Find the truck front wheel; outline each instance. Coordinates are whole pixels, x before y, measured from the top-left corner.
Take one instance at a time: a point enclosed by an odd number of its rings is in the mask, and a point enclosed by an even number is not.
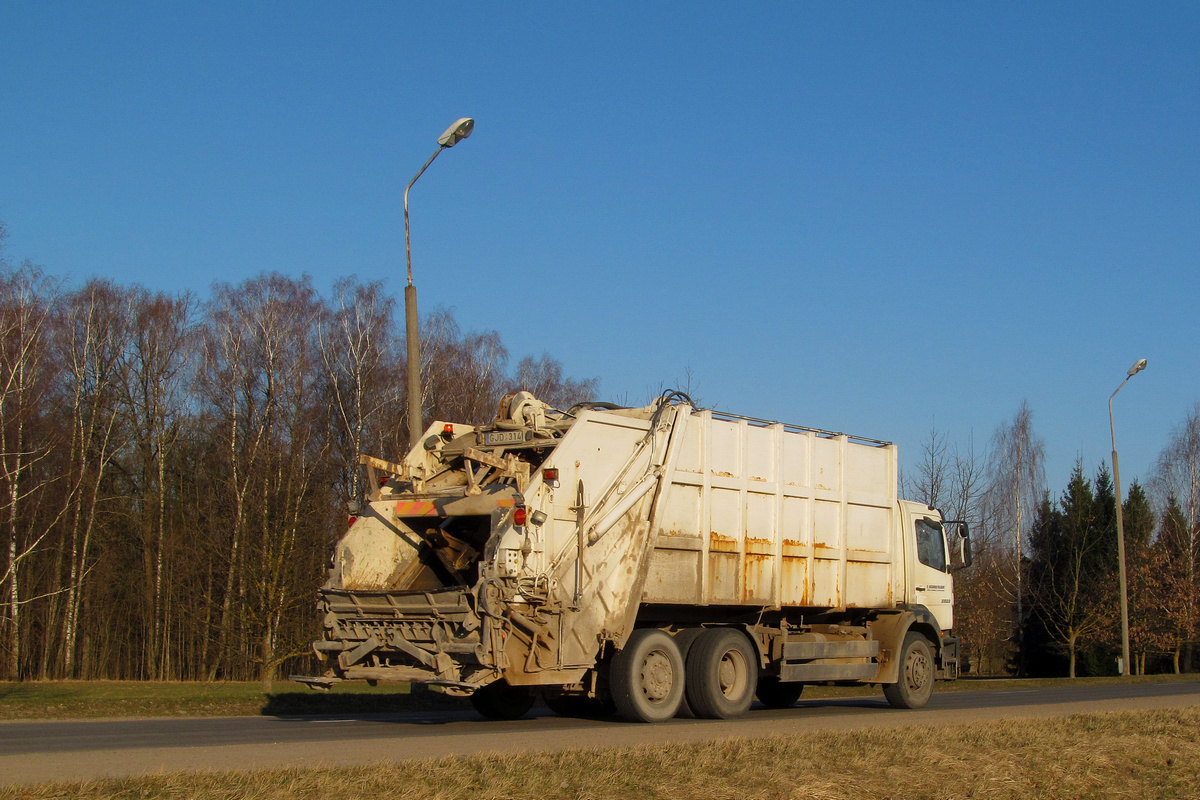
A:
[[[735,628],[711,628],[700,635],[689,651],[687,662],[687,697],[689,705],[698,717],[722,719],[740,716],[747,711],[755,695],[758,673],[758,656],[748,638]]]
[[[928,640],[920,634],[911,631],[906,634],[900,656],[900,674],[897,683],[883,686],[885,697],[893,707],[909,709],[920,708],[927,703],[932,693],[935,676],[935,671],[932,650]]]
[[[658,722],[670,719],[676,715],[683,698],[684,670],[683,661],[676,643],[668,633],[654,628],[636,629],[629,638],[624,648],[616,652],[611,662],[609,677],[611,695],[619,714],[627,720],[637,722]]]

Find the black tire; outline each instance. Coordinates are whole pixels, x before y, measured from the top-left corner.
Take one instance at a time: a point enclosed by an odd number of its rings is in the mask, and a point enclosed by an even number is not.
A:
[[[694,641],[707,629],[697,627],[681,629],[673,636],[685,665],[685,675],[688,654]],[[689,704],[685,690],[679,710],[675,717],[686,719],[695,719],[696,715]]]
[[[796,682],[782,682],[776,676],[760,678],[757,686],[756,693],[758,699],[766,707],[774,709],[783,709],[793,707],[803,692],[804,684]]]
[[[601,719],[614,715],[615,709],[611,703],[597,697],[588,697],[580,695],[561,695],[545,695],[543,699],[547,707],[555,714],[562,717],[588,719]]]
[[[759,667],[757,651],[745,634],[735,628],[713,628],[705,631],[693,644],[687,660],[686,687],[688,702],[694,713],[701,718],[723,719],[740,716],[747,711],[755,695]]]
[[[932,693],[936,672],[931,645],[925,637],[918,633],[910,631],[906,635],[900,656],[899,667],[899,681],[884,686],[884,694],[890,705],[896,708],[911,709],[923,707],[928,701]]]
[[[659,629],[647,628],[634,630],[624,647],[614,654],[609,670],[609,682],[612,699],[619,713],[624,719],[634,722],[658,722],[667,720],[675,716],[683,699],[684,665],[676,643],[670,635]]]
[[[534,694],[528,688],[510,686],[505,680],[500,680],[475,691],[470,697],[471,704],[485,718],[497,720],[513,720],[523,717],[531,708],[534,702]]]

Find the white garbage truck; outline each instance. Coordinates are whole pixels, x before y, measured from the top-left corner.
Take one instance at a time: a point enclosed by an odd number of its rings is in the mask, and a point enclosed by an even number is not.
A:
[[[913,708],[926,704],[936,679],[955,679],[959,670],[951,566],[970,563],[968,528],[926,505],[897,499],[897,448],[887,442],[692,407],[687,396],[671,391],[650,405],[633,409],[591,402],[559,412],[524,391],[504,397],[494,422],[484,427],[437,421],[399,464],[363,455],[370,492],[352,504],[350,528],[335,546],[328,580],[318,593],[324,633],[313,649],[330,667],[323,676],[301,679],[320,689],[342,680],[410,682],[469,697],[487,718],[517,718],[539,697],[557,713],[587,715],[614,712],[631,721],[655,722],[681,715],[721,719],[744,714],[756,697],[769,708],[794,705],[806,684],[880,684],[891,706]]]

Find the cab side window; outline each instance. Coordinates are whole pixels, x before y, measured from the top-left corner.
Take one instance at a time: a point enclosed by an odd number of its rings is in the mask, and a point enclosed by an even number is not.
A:
[[[942,527],[930,520],[918,519],[916,525],[917,557],[921,563],[943,572],[947,571],[947,565],[944,538]]]

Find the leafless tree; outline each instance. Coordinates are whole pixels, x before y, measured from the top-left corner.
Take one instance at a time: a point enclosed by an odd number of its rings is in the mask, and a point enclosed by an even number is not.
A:
[[[343,530],[346,498],[362,492],[355,457],[362,451],[394,459],[407,449],[401,348],[393,320],[393,302],[380,285],[341,280],[328,300],[319,297],[308,280],[270,274],[214,288],[207,303],[94,280],[68,292],[29,263],[13,268],[0,255],[0,619],[0,678],[260,678],[266,686],[285,660],[301,671],[320,622],[312,616],[312,598],[326,567],[329,539]],[[502,394],[520,383],[561,404],[595,383],[573,380],[551,356],[528,359],[511,374],[499,333],[462,333],[450,312],[442,310],[425,319],[425,414],[454,421],[487,422]]]
[[[539,359],[528,355],[519,362],[515,376],[511,385],[513,389],[530,391],[538,398],[556,408],[565,409],[578,402],[594,399],[598,386],[598,380],[573,380],[565,376],[562,364],[547,353],[543,353]]]
[[[1167,549],[1171,556],[1175,584],[1189,589],[1174,594],[1185,604],[1174,611],[1183,618],[1194,621],[1197,617],[1197,594],[1200,590],[1200,576],[1197,571],[1197,563],[1200,558],[1200,402],[1187,411],[1183,420],[1172,432],[1171,436],[1158,458],[1150,483],[1151,490],[1164,523],[1160,528],[1159,536],[1166,539]],[[1189,639],[1183,646],[1185,664],[1191,670],[1194,645]]]
[[[426,418],[482,424],[492,419],[508,382],[505,369],[509,355],[496,331],[462,334],[451,312],[446,309],[437,309],[424,323],[422,337],[422,369]]]
[[[66,298],[61,347],[65,362],[64,377],[70,412],[69,486],[71,494],[65,616],[62,625],[62,675],[74,678],[83,582],[90,571],[97,518],[103,500],[101,493],[114,456],[125,444],[126,429],[120,428],[124,357],[131,338],[132,294],[104,281],[94,280]]]
[[[173,561],[167,557],[173,544],[168,518],[170,501],[167,472],[190,411],[187,392],[193,378],[195,331],[195,303],[189,295],[174,296],[137,289],[132,293],[132,328],[124,359],[123,406],[134,447],[127,470],[132,480],[129,491],[137,499],[137,527],[143,552],[145,605],[150,618],[146,639],[147,671],[152,678],[165,679],[171,672],[169,641],[177,609],[167,602]]]
[[[227,491],[235,511],[235,525],[231,539],[218,654],[225,656],[234,627],[233,598],[237,596],[243,644],[256,644],[260,678],[268,688],[281,659],[300,651],[300,642],[282,642],[284,614],[300,601],[298,576],[316,581],[320,566],[310,557],[315,548],[302,546],[302,539],[311,536],[322,542],[321,524],[330,522],[327,514],[313,515],[307,507],[326,459],[328,441],[323,432],[320,357],[315,332],[321,305],[307,278],[297,282],[276,273],[243,282],[236,290],[219,286],[213,316],[220,323],[210,334],[213,359],[211,395],[227,432],[232,469]]]
[[[916,467],[902,476],[902,492],[907,499],[922,501],[941,510],[947,519],[966,521],[974,533],[974,566],[959,574],[955,584],[956,604],[956,628],[963,642],[964,652],[974,670],[988,672],[1004,662],[1002,641],[1011,633],[1006,625],[998,625],[998,620],[1012,617],[996,590],[999,576],[994,553],[988,552],[987,536],[980,536],[985,510],[985,470],[983,462],[976,454],[972,438],[961,448],[951,442],[947,434],[933,426],[922,443]]]
[[[1012,419],[1000,424],[995,431],[990,451],[983,531],[987,546],[998,545],[998,552],[1007,553],[1010,558],[997,559],[1001,577],[1000,587],[1015,610],[1012,631],[1020,650],[1019,636],[1025,619],[1023,575],[1025,571],[1027,530],[1045,493],[1044,459],[1045,445],[1034,431],[1032,422],[1033,412],[1025,400]]]
[[[22,677],[23,606],[33,598],[23,595],[23,565],[37,553],[65,508],[43,510],[38,506],[52,477],[38,471],[54,447],[53,435],[42,423],[53,382],[48,322],[58,298],[58,284],[44,275],[40,269],[27,262],[15,269],[5,267],[0,275],[0,485],[3,493],[0,502],[5,538],[6,561],[0,579],[0,588],[7,583],[4,670],[13,680]]]
[[[405,396],[402,373],[394,346],[396,331],[394,315],[395,301],[384,294],[382,282],[361,284],[352,279],[342,279],[335,284],[331,310],[321,317],[318,329],[320,352],[337,429],[334,451],[341,473],[345,500],[361,497],[363,491],[357,457],[367,451],[372,439],[382,445],[381,432],[403,424],[402,409]],[[396,420],[385,419],[390,409]]]

